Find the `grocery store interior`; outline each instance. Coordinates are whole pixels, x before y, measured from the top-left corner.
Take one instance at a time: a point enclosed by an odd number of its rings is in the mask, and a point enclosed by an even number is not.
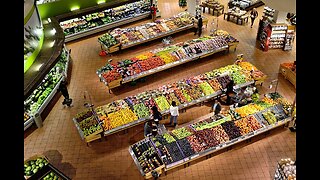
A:
[[[95,1],[71,0],[61,1],[25,0],[25,116],[24,145],[25,177],[36,177],[46,180],[52,171],[61,179],[164,179],[260,179],[280,179],[295,178],[296,140],[295,123],[295,100],[296,94],[295,71],[296,50],[295,11],[295,1],[289,0],[281,2],[274,0],[263,1],[257,0],[133,0]],[[235,96],[240,96],[242,90],[249,94],[245,105],[236,97],[227,105],[225,91],[215,89],[214,82],[219,83],[216,76],[223,77],[226,70],[235,83]],[[145,122],[153,121],[151,108],[155,104],[163,115],[156,135],[149,137],[144,136]],[[172,100],[178,101],[179,113],[176,127],[168,125],[170,118],[169,106]],[[221,116],[213,115],[211,109],[213,100],[218,98],[222,107]],[[69,107],[59,87],[65,81],[72,102]],[[106,9],[121,7],[113,15],[118,17],[100,21],[92,21],[108,15]],[[200,39],[194,30],[198,23],[197,15],[201,15],[203,24]],[[43,31],[39,37],[33,37],[32,25]],[[81,5],[56,11],[64,3]],[[156,21],[152,23],[152,4],[156,4]],[[254,8],[258,14],[251,28],[251,13]],[[178,44],[176,48],[185,49],[169,54],[163,52],[172,52],[172,45]],[[270,122],[266,116],[267,112],[271,114],[275,122]],[[124,21],[124,16],[133,12],[137,13]],[[85,16],[94,12],[105,12],[96,16]],[[37,44],[26,43],[29,39],[38,40]],[[36,162],[36,158],[45,159],[47,163]],[[157,64],[148,64],[143,62],[151,59]],[[128,60],[130,65],[124,65],[118,62]],[[195,88],[189,91],[177,87],[187,87]],[[259,100],[253,100],[253,96],[258,94]],[[31,161],[37,164],[35,171],[33,166]],[[175,25],[175,18],[181,20]],[[257,124],[252,125],[247,123],[253,121]],[[135,9],[122,14],[127,9]],[[224,132],[213,132],[218,129]]]

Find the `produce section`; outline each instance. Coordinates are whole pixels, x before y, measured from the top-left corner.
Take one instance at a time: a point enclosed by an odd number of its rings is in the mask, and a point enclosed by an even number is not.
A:
[[[102,122],[102,126],[104,127],[104,135],[106,136],[120,131],[142,123],[151,118],[152,111],[151,110],[152,106],[156,106],[163,115],[169,114],[170,103],[175,99],[177,103],[180,110],[181,109],[194,105],[222,94],[220,87],[223,87],[223,91],[225,89],[226,85],[232,78],[236,78],[241,79],[237,76],[241,76],[242,81],[238,81],[234,88],[236,89],[250,85],[254,83],[249,74],[246,70],[235,64],[233,64],[192,77],[187,78],[171,84],[161,86],[161,87],[141,93],[137,95],[127,97],[123,99],[114,101],[106,105],[97,107],[93,110],[98,116]],[[143,55],[137,57],[141,59],[148,59],[151,53]],[[83,132],[79,127],[78,129],[81,137],[83,136]],[[233,74],[237,71],[237,75]],[[74,118],[74,122],[76,122],[76,118]],[[213,83],[213,86],[209,85]]]
[[[33,117],[36,113],[41,114],[45,108],[49,103],[56,93],[60,83],[63,80],[67,77],[67,73],[70,55],[68,49],[64,48],[61,54],[59,59],[55,65],[44,78],[42,81],[32,93],[24,102],[24,109],[25,113],[24,120],[24,127],[25,131],[28,127],[30,127],[34,121]]]
[[[96,33],[110,29],[135,21],[146,18],[150,15],[151,0],[141,0],[116,7],[112,8],[106,8],[106,9],[72,18],[73,19],[64,20],[59,23],[65,35],[65,42],[67,42],[83,37]]]
[[[278,94],[271,93],[273,94],[267,94],[256,102],[258,103],[247,104],[251,106],[244,108],[246,109],[253,108],[257,111],[247,111],[251,113],[243,114],[243,118],[237,119],[232,116],[232,113],[239,112],[244,107],[238,107],[230,110],[228,114],[220,115],[212,117],[208,116],[204,119],[183,126],[172,131],[168,131],[164,134],[146,139],[152,143],[153,152],[157,153],[164,165],[164,172],[192,161],[198,158],[203,157],[219,150],[246,140],[270,130],[276,127],[282,126],[291,120],[290,116],[286,115],[284,112],[284,106],[276,100],[282,97]],[[277,120],[267,123],[269,119],[260,115],[269,111],[273,112]],[[266,96],[273,96],[267,101],[275,100],[268,106],[260,106],[259,103],[266,101]]]
[[[120,86],[128,82],[131,82],[138,79],[173,67],[184,63],[202,58],[221,51],[226,51],[228,48],[228,40],[223,36],[203,36],[203,37],[180,43],[163,48],[156,49],[152,51],[146,52],[134,57],[120,61],[116,64],[108,64],[101,68],[97,70],[97,74],[102,82],[110,89]],[[209,92],[205,92],[210,94],[211,89],[209,88]],[[232,76],[239,76],[239,73]],[[241,79],[242,83],[245,79]],[[218,87],[215,87],[216,92]],[[208,86],[205,83],[204,86]]]
[[[175,16],[165,19],[160,19],[153,23],[149,23],[142,25],[134,27],[121,29],[122,28],[117,28],[103,35],[104,36],[107,34],[115,38],[117,42],[120,46],[120,48],[115,49],[109,46],[109,39],[104,39],[98,38],[98,42],[101,44],[101,48],[106,51],[110,53],[135,46],[147,42],[164,37],[182,31],[193,28],[194,26],[192,21],[193,17],[187,12],[182,12]],[[113,39],[110,40],[113,41]]]

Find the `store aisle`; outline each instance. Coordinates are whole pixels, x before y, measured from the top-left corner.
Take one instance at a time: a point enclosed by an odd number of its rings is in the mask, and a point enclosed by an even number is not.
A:
[[[139,83],[135,86],[126,85],[113,91],[110,95],[107,88],[99,79],[96,74],[96,70],[106,64],[107,60],[111,58],[115,61],[134,56],[146,51],[154,49],[162,45],[160,40],[149,43],[136,48],[128,49],[110,57],[99,57],[100,47],[97,41],[98,35],[74,42],[68,43],[67,47],[72,50],[71,56],[73,61],[71,80],[68,87],[70,95],[74,103],[74,107],[68,108],[62,106],[63,97],[61,97],[45,120],[43,128],[36,130],[24,139],[24,153],[25,159],[36,154],[45,154],[57,168],[73,179],[95,179],[143,179],[128,152],[129,145],[143,139],[143,125],[131,128],[126,135],[122,132],[109,136],[104,142],[94,141],[89,148],[81,139],[71,119],[78,113],[85,109],[83,105],[85,101],[83,97],[85,90],[89,93],[95,106],[103,105],[109,102],[172,82],[187,77],[195,75],[233,63],[237,54],[244,54],[244,58],[253,64],[268,76],[262,87],[258,87],[261,93],[274,91],[274,89],[268,89],[269,82],[274,79],[279,79],[278,91],[287,99],[292,102],[295,96],[295,87],[278,73],[280,63],[295,60],[295,44],[292,51],[272,50],[262,52],[256,44],[256,37],[258,25],[258,18],[251,29],[249,24],[240,25],[224,20],[223,15],[219,15],[219,29],[225,30],[240,41],[236,51],[227,54],[219,53],[195,62],[191,62],[159,73],[153,76],[147,77],[147,82]],[[265,138],[247,145],[212,157],[206,160],[199,161],[186,168],[181,167],[168,172],[166,176],[162,175],[159,179],[266,179],[272,179],[275,171],[277,160],[289,157],[295,160],[296,144],[296,135],[286,128],[271,133]],[[162,18],[166,18],[185,10],[185,8],[179,8],[177,0],[158,0]],[[179,117],[179,123],[186,123],[210,112],[208,106],[193,107]],[[196,38],[192,31],[172,35],[174,43]],[[208,27],[202,33],[207,35],[212,28],[213,15],[205,14],[209,19]],[[152,20],[144,20],[127,26],[134,26],[148,22]],[[262,14],[263,6],[258,8],[259,18]],[[227,7],[227,0],[223,0],[222,3]]]

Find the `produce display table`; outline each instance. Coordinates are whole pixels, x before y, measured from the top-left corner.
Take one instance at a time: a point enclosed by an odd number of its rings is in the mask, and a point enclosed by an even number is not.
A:
[[[166,133],[142,140],[150,142],[153,153],[156,152],[163,162],[159,164],[165,164],[164,169],[165,173],[170,170],[182,165],[187,164],[195,160],[212,154],[213,153],[232,146],[241,142],[252,139],[254,137],[265,133],[277,127],[285,126],[291,119],[290,115],[285,113],[284,108],[288,108],[279,103],[284,99],[280,97],[281,101],[274,99],[265,98],[253,104],[249,104],[244,107],[233,109],[231,108],[228,114],[216,116],[212,116],[212,114],[206,115],[204,119],[200,119],[191,123],[185,125]],[[144,163],[144,161],[148,161],[148,159],[142,159],[138,164],[136,161],[133,152],[132,156],[139,170],[141,169],[139,165]],[[129,152],[132,152],[132,147],[141,146],[141,141],[129,147]],[[254,111],[251,109],[249,114],[249,107],[260,107]],[[197,139],[197,137],[205,136],[207,138]],[[238,111],[241,114],[237,114]],[[201,148],[202,145],[205,148]]]
[[[229,35],[216,35],[214,36],[206,36],[196,39],[191,40],[183,43],[179,43],[163,48],[156,49],[152,51],[144,53],[135,57],[121,61],[116,64],[108,64],[100,69],[96,72],[101,81],[108,87],[109,91],[114,88],[126,83],[131,82],[146,76],[180,65],[185,63],[203,58],[222,51],[229,52],[230,49],[235,51],[239,42],[236,39]],[[141,67],[141,64],[145,64],[146,62],[148,66],[151,66],[151,68],[147,67]],[[195,49],[200,46],[200,51]],[[213,48],[206,48],[210,46]]]
[[[254,80],[251,78],[250,73],[244,68],[252,69],[254,66],[248,63],[243,68],[237,64],[230,65],[192,77],[187,78],[167,85],[160,86],[159,88],[140,93],[136,95],[129,96],[123,99],[117,100],[91,110],[90,112],[86,111],[77,114],[73,121],[79,132],[81,138],[85,140],[83,131],[87,131],[87,136],[91,134],[97,135],[96,139],[103,128],[102,135],[107,136],[145,122],[151,119],[152,115],[151,107],[156,106],[163,116],[169,114],[169,106],[173,100],[177,102],[179,110],[181,110],[203,102],[224,94],[226,90],[226,85],[232,78],[235,83],[234,90],[244,87],[249,86],[254,84]],[[91,120],[96,119],[95,122]],[[82,124],[80,128],[80,123]]]
[[[219,14],[224,14],[224,5],[223,5],[216,1],[212,1],[214,2],[201,2],[203,3],[198,6],[202,7],[203,11],[203,13],[205,13],[205,9],[208,8],[208,13],[210,14],[212,8],[212,15],[214,15],[214,12],[217,12],[217,16],[219,16]]]
[[[182,12],[175,16],[169,18],[156,20],[156,23],[149,23],[142,25],[134,27],[121,29],[117,28],[109,32],[98,38],[98,42],[101,44],[101,49],[110,53],[118,51],[122,49],[126,49],[144,43],[161,38],[183,31],[194,28],[193,20],[193,16],[186,12]],[[110,50],[109,48],[116,44],[120,44],[119,49]]]
[[[246,22],[248,22],[249,15],[248,17],[247,11],[243,10],[239,10],[239,12],[236,11],[238,10],[230,9],[229,8],[228,12],[224,13],[224,19],[227,19],[227,21],[231,21],[231,18],[234,19],[237,24],[241,24],[241,25]]]
[[[294,70],[293,72],[294,64],[293,62],[288,62],[290,63],[284,63],[280,64],[279,71],[280,75],[281,74],[294,85],[295,88],[296,86],[296,73]]]

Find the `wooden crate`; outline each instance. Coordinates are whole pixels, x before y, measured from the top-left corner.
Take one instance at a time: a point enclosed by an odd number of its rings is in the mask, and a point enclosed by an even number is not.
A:
[[[259,78],[256,78],[255,81],[255,85],[262,85],[262,84],[265,80],[267,77],[267,75],[265,75]]]
[[[229,49],[229,51],[234,50],[232,51],[236,51],[237,45],[240,43],[238,42],[231,42],[233,43],[228,43]]]
[[[32,160],[35,160],[39,158],[44,158],[49,164],[49,160],[46,156],[42,155],[35,155],[33,156],[32,156],[24,161],[24,163],[26,163]],[[32,176],[24,176],[25,179],[28,179]]]
[[[111,89],[112,89],[121,85],[122,79],[122,78],[115,80],[107,84],[108,88]]]
[[[101,129],[87,136],[84,136],[84,139],[86,143],[89,143],[90,142],[101,138],[101,134],[103,131],[102,127]]]

